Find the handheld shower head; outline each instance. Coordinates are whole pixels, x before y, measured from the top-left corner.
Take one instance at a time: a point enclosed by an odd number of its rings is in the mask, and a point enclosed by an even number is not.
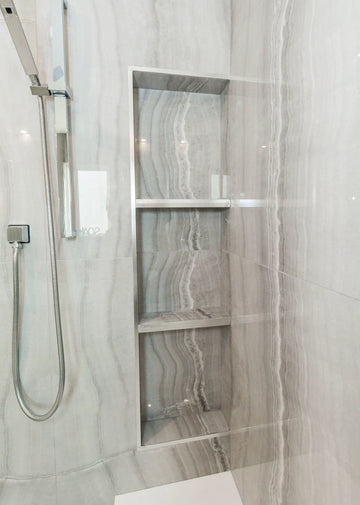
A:
[[[25,72],[29,77],[33,85],[39,85],[38,69],[37,68],[29,45],[26,37],[19,17],[15,6],[13,0],[0,0],[0,7],[14,44],[23,67]]]

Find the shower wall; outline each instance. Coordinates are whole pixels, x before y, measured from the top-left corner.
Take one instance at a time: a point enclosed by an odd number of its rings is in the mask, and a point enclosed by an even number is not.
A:
[[[110,505],[115,494],[216,472],[227,468],[228,436],[221,439],[221,446],[207,440],[136,452],[135,373],[130,205],[128,65],[148,66],[208,73],[228,74],[230,62],[230,0],[205,0],[176,2],[140,0],[101,3],[78,0],[69,3],[68,16],[69,55],[69,80],[73,90],[72,111],[72,138],[79,237],[73,241],[59,240],[58,259],[67,369],[66,391],[60,410],[50,421],[39,425],[29,421],[18,409],[11,383],[11,250],[6,241],[7,223],[28,222],[32,228],[32,242],[23,252],[24,304],[22,350],[22,373],[26,390],[41,406],[53,399],[57,385],[57,368],[51,293],[37,103],[32,96],[3,21],[0,25],[2,72],[1,86],[0,149],[0,301],[1,309],[0,332],[0,503],[7,505],[26,503],[30,505]],[[18,1],[17,5],[44,81],[51,81],[50,2],[44,0]],[[50,126],[53,111],[49,100]]]
[[[233,473],[245,505],[280,504],[284,505],[358,503],[360,498],[359,460],[360,448],[359,421],[360,390],[359,345],[360,319],[359,214],[360,104],[359,98],[360,40],[358,25],[360,6],[355,0],[335,1],[232,1],[233,24],[231,72],[260,82],[233,89],[232,125],[235,138],[229,140],[228,155],[234,163],[236,181],[233,185],[237,198],[258,199],[252,208],[232,209],[230,238],[233,315],[233,379],[234,387],[232,426],[235,431],[231,440]]]

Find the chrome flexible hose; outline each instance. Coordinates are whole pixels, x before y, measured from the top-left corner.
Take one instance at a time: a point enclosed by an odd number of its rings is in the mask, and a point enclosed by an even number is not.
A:
[[[58,390],[55,401],[50,409],[46,412],[41,414],[35,412],[29,406],[24,398],[24,393],[20,373],[20,336],[21,330],[19,320],[20,307],[19,284],[19,251],[22,247],[21,243],[16,242],[12,244],[13,250],[13,324],[12,347],[12,367],[13,379],[16,397],[21,409],[27,417],[34,421],[44,421],[48,419],[55,413],[59,406],[63,396],[65,381],[65,367],[64,350],[62,332],[57,269],[53,211],[51,189],[47,134],[45,109],[43,97],[39,96],[39,103],[43,159],[45,191],[50,255],[53,297],[58,356],[59,374]]]

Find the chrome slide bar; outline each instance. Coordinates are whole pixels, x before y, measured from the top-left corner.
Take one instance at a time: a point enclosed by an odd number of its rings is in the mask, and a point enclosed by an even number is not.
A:
[[[20,303],[19,253],[24,244],[30,242],[29,226],[25,225],[9,225],[8,230],[8,240],[13,249],[13,320],[12,343],[12,369],[15,392],[18,403],[25,415],[34,421],[44,421],[48,419],[57,411],[63,396],[65,384],[65,362],[61,319],[56,256],[55,231],[50,171],[47,125],[44,97],[53,96],[62,99],[60,106],[55,107],[61,115],[62,121],[65,127],[60,133],[66,136],[66,149],[62,149],[68,156],[68,130],[67,105],[66,100],[69,96],[64,79],[59,89],[51,89],[47,86],[41,84],[38,71],[15,6],[13,0],[0,0],[0,7],[26,75],[30,78],[32,94],[38,97],[39,106],[43,161],[43,168],[48,229],[54,312],[58,355],[59,375],[58,388],[55,400],[51,407],[44,413],[35,412],[26,401],[20,374],[20,336],[21,332],[20,317],[21,308]],[[74,236],[72,225],[72,219],[68,220],[68,237]],[[63,10],[65,6],[62,0],[52,0],[59,10],[59,4]],[[69,158],[61,161],[69,167]],[[67,182],[71,181],[67,172]]]

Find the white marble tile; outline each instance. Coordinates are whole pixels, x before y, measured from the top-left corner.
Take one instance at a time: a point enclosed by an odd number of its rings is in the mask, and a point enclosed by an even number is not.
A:
[[[24,252],[23,272],[26,278],[28,304],[24,315],[27,331],[24,341],[25,365],[29,358],[32,344],[41,361],[48,357],[48,364],[42,364],[35,376],[32,361],[23,372],[28,390],[48,401],[56,388],[57,370],[47,264],[48,253],[37,104],[30,94],[28,84],[2,21],[0,25],[3,101],[0,122],[0,217],[0,240],[1,275],[0,288],[1,322],[0,412],[0,475],[17,477],[1,487],[0,501],[11,505],[23,502],[60,505],[113,503],[114,495],[111,480],[119,484],[117,492],[128,490],[131,482],[141,487],[202,475],[229,468],[225,450],[205,442],[173,450],[167,449],[132,459],[129,482],[120,482],[126,470],[122,461],[111,476],[98,461],[135,448],[134,347],[132,313],[132,272],[130,223],[128,65],[159,66],[211,73],[229,73],[230,1],[204,0],[195,3],[187,0],[180,5],[143,0],[108,4],[104,9],[97,2],[69,2],[69,83],[73,90],[72,111],[72,148],[75,174],[88,171],[106,174],[106,196],[102,195],[101,208],[105,210],[109,228],[93,238],[84,231],[75,241],[59,240],[59,273],[67,368],[66,390],[63,402],[55,417],[46,424],[35,425],[26,420],[19,411],[14,399],[10,379],[11,282],[10,249],[5,240],[6,226],[11,221],[28,222],[32,227],[32,243]],[[49,26],[51,4],[46,0],[36,0],[36,26],[33,21],[35,2],[18,2],[43,81],[51,82],[51,38]],[[53,154],[53,106],[49,101],[48,106],[51,150]],[[56,495],[52,479],[21,479],[46,475],[58,475]],[[57,179],[53,172],[55,203],[57,198]],[[84,470],[84,474],[72,471],[93,465],[93,470]],[[77,208],[77,226],[81,230],[81,220]],[[152,466],[155,457],[158,463],[159,473]],[[77,183],[75,193],[77,202],[79,188]]]
[[[174,505],[182,505],[186,503],[196,505],[221,505],[225,502],[229,505],[242,505],[241,500],[230,471],[200,478],[141,491],[124,495],[117,496],[115,500],[115,505],[151,505],[155,504],[160,505],[166,505],[171,502]]]
[[[131,294],[132,262],[130,257],[110,262],[102,260],[72,262],[68,261],[61,262],[62,283],[60,285],[64,314],[64,329],[68,376],[65,396],[55,424],[55,439],[57,471],[69,471],[82,467],[84,461],[91,464],[129,449],[136,444],[135,431],[135,381],[134,330],[132,316],[132,298]],[[72,436],[74,425],[78,426],[78,435],[74,441]]]
[[[11,299],[12,295],[12,289],[4,283],[0,283],[2,307],[7,308],[3,320],[2,335],[2,354],[3,362],[0,384],[2,402],[1,417],[1,438],[3,466],[2,470],[8,477],[21,478],[53,474],[55,470],[53,439],[53,425],[52,421],[42,424],[32,422],[22,413],[16,400],[12,382],[11,369],[12,313]],[[54,329],[50,323],[52,306],[47,276],[48,263],[38,261],[33,268],[22,268],[22,273],[25,280],[22,297],[23,303],[21,334],[20,371],[24,387],[31,405],[37,410],[44,411],[52,402],[56,393],[57,381],[57,364],[56,345]],[[6,275],[6,281],[11,274],[11,265],[5,265]],[[55,338],[48,338],[51,334]],[[37,293],[35,298],[33,292]]]
[[[36,19],[36,0],[16,0],[15,4],[16,8],[17,11],[22,23],[25,23],[29,21],[35,21]],[[1,15],[0,22],[1,23],[5,22],[4,21],[3,17]]]
[[[30,247],[26,248],[26,257],[32,260],[36,258],[45,259],[45,211],[40,136],[37,102],[31,95],[27,78],[20,63],[5,24],[0,23],[0,37],[3,54],[3,78],[0,84],[0,92],[6,98],[2,105],[2,116],[4,120],[0,122],[0,135],[1,139],[0,152],[1,181],[0,190],[0,209],[1,213],[0,242],[0,259],[6,260],[11,258],[11,249],[6,239],[6,228],[9,223],[25,223],[30,224],[32,231],[32,242]],[[36,27],[34,22],[29,22],[24,25],[29,39],[32,43],[36,42]]]
[[[4,481],[0,481],[0,502],[8,505],[17,505],[24,502],[30,505],[57,505],[56,492],[56,479],[53,477],[49,478],[21,480],[17,479],[5,479]]]
[[[105,466],[102,462],[88,468],[74,472],[61,474],[56,477],[56,490],[55,495],[57,504],[66,505],[76,503],[82,503],[92,505],[111,505],[114,501],[115,494],[112,481]]]

